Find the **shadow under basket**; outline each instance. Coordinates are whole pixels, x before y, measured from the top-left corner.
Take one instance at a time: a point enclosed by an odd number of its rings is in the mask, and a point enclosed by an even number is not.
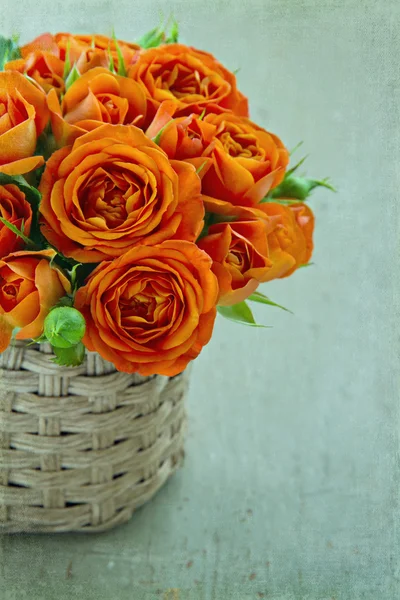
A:
[[[184,403],[188,387],[189,369],[175,377],[156,376],[148,377],[117,372],[113,366],[95,353],[87,352],[84,363],[80,367],[70,368],[57,366],[51,360],[51,348],[45,345],[29,345],[25,342],[14,342],[0,357],[0,533],[28,532],[32,533],[72,531],[97,532],[106,530],[129,520],[134,510],[152,497],[182,462],[185,424]]]

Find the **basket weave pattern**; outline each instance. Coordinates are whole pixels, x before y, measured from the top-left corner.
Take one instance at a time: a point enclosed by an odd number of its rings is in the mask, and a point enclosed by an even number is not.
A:
[[[184,401],[188,386],[189,370],[174,378],[159,376],[148,377],[117,372],[113,366],[95,353],[87,353],[84,363],[76,368],[59,367],[49,360],[50,349],[44,345],[31,347],[24,342],[15,342],[0,357],[0,532],[102,531],[128,520],[134,509],[150,499],[182,461],[185,418]]]

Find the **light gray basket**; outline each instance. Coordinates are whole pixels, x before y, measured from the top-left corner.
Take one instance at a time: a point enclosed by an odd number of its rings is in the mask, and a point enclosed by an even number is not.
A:
[[[146,377],[118,372],[97,354],[88,352],[82,365],[75,368],[60,367],[51,362],[50,348],[43,345],[29,345],[25,342],[14,342],[0,358],[0,532],[103,531],[128,520],[134,510],[152,497],[182,462],[185,422],[184,402],[188,386],[189,370],[173,378],[161,376]]]

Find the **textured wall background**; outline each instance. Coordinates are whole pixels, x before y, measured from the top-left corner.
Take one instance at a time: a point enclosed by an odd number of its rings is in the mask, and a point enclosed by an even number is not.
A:
[[[332,177],[340,193],[318,192],[312,204],[317,216],[315,267],[301,271],[292,278],[265,286],[266,293],[295,312],[295,316],[271,310],[256,311],[261,321],[275,326],[270,330],[253,330],[218,321],[214,338],[196,364],[189,409],[191,425],[186,466],[156,499],[137,514],[129,525],[107,534],[90,537],[3,537],[0,542],[0,597],[5,600],[28,599],[241,600],[264,598],[271,600],[393,600],[400,597],[399,529],[399,377],[399,147],[399,46],[400,4],[395,0],[190,0],[48,1],[37,2],[2,0],[0,30],[7,35],[19,30],[25,42],[43,30],[110,33],[113,25],[120,39],[133,39],[157,23],[160,10],[174,13],[181,24],[181,40],[212,52],[231,69],[241,68],[238,77],[241,89],[250,97],[252,118],[281,136],[290,149],[303,138],[309,174]]]

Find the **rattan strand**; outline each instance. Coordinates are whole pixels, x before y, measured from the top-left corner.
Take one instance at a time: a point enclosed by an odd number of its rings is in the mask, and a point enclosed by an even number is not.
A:
[[[102,531],[127,521],[135,509],[150,499],[182,462],[185,421],[184,401],[188,386],[189,370],[173,378],[158,376],[148,377],[117,372],[113,366],[95,353],[87,353],[84,363],[76,368],[59,367],[50,360],[51,349],[43,345],[29,345],[25,342],[14,342],[0,358],[0,532],[31,532]]]

